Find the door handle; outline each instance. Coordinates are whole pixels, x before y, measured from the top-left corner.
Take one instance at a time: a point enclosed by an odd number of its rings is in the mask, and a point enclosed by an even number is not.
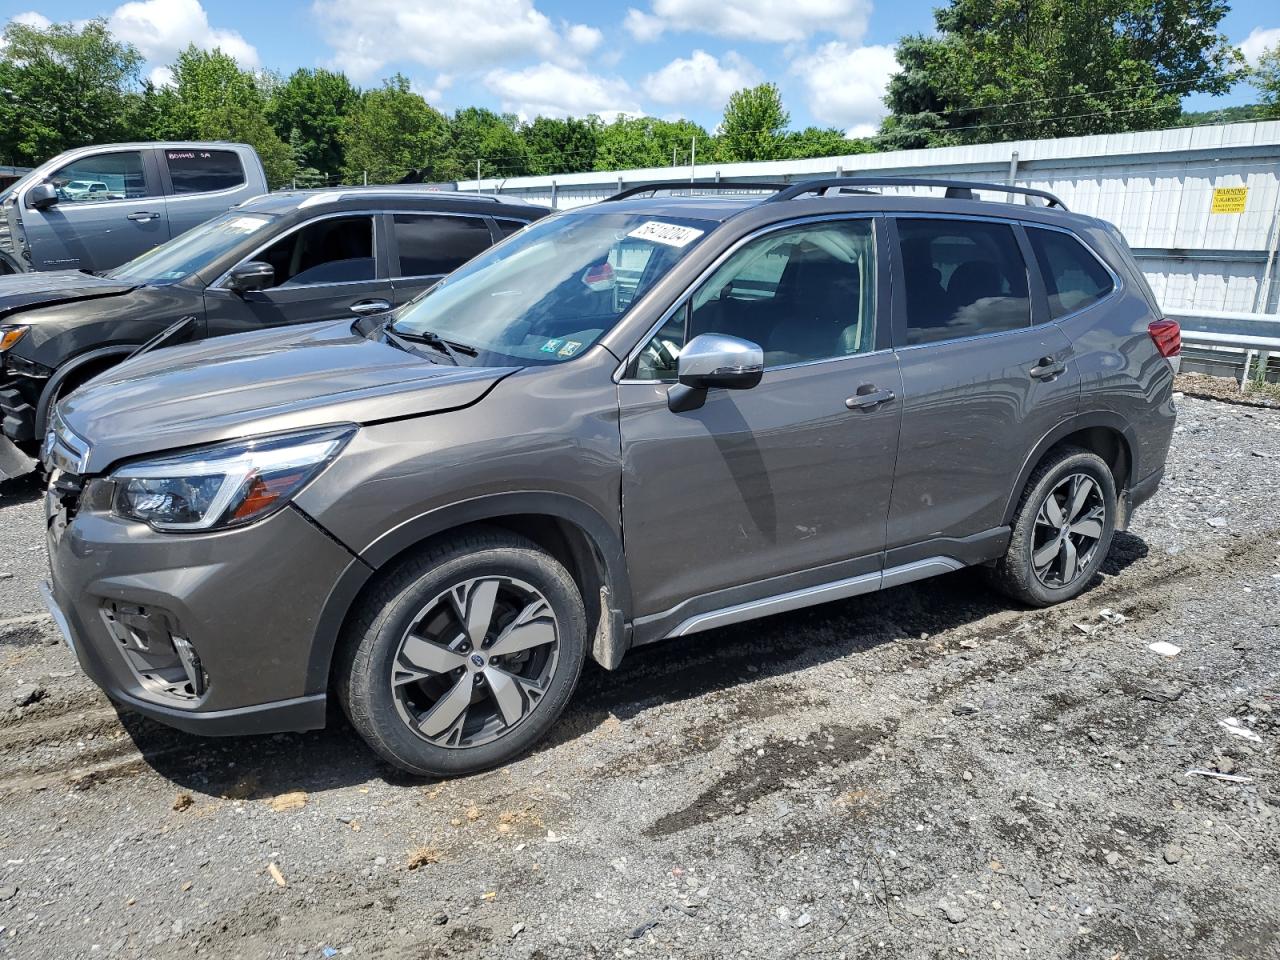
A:
[[[874,409],[883,404],[891,402],[897,398],[893,390],[881,390],[870,384],[859,387],[855,395],[846,399],[845,404],[848,409]]]
[[[1039,380],[1052,380],[1066,371],[1065,363],[1052,357],[1042,357],[1037,364],[1029,370],[1029,375],[1033,378]]]
[[[351,312],[361,315],[371,314],[389,310],[391,306],[390,302],[384,299],[370,299],[368,300],[363,300],[352,303],[349,308]]]
[[[127,215],[127,219],[131,221],[140,221],[144,222],[159,219],[160,213],[141,211]]]

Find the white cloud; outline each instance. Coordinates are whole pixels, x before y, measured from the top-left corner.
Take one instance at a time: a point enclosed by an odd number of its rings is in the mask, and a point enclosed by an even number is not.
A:
[[[875,131],[881,118],[888,112],[882,101],[889,78],[899,70],[892,46],[870,46],[856,47],[834,40],[821,46],[812,54],[794,60],[792,71],[800,77],[806,88],[809,110],[818,121],[845,128],[851,136],[863,136]]]
[[[514,112],[526,120],[539,115],[550,117],[579,116],[594,113],[611,122],[618,113],[630,115],[642,113],[627,83],[619,78],[605,77],[555,63],[545,62],[520,70],[494,69],[484,77],[485,86],[502,100],[502,110]]]
[[[522,59],[534,58],[570,64],[596,47],[603,39],[600,31],[586,25],[562,23],[559,29],[528,0],[490,0],[482,5],[471,0],[435,0],[429,3],[406,3],[401,0],[314,0],[312,11],[334,51],[332,63],[363,83],[377,78],[378,72],[393,61],[407,59],[439,71],[479,70]]]
[[[853,42],[865,36],[872,0],[792,0],[782,7],[773,0],[651,0],[649,12],[629,8],[623,24],[634,38],[642,42],[654,40],[666,31],[697,31],[738,39],[777,43],[800,42],[816,32],[831,32]]]
[[[52,24],[49,18],[35,11],[28,11],[17,14],[11,18],[12,22],[43,30],[49,28]]]
[[[1280,27],[1274,28],[1268,28],[1256,27],[1239,46],[1249,64],[1256,64],[1260,56],[1266,51],[1280,47]]]
[[[643,90],[651,99],[664,104],[696,104],[714,107],[722,107],[734,91],[760,83],[761,75],[755,66],[735,52],[727,52],[721,60],[699,48],[688,58],[674,60],[642,81]]]
[[[169,62],[182,50],[191,44],[206,50],[218,48],[233,58],[243,67],[256,68],[261,64],[257,50],[234,30],[212,28],[207,13],[198,0],[136,0],[122,5],[107,17],[109,29],[118,39],[134,44],[148,61]]]
[[[156,88],[174,86],[174,74],[170,67],[166,66],[157,66],[150,71],[148,75],[148,79]]]

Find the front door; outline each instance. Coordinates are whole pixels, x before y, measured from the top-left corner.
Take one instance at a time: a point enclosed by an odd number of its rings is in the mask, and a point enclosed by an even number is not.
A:
[[[89,155],[72,161],[48,178],[57,191],[59,202],[41,211],[24,206],[21,213],[36,270],[80,269],[95,272],[113,268],[170,239],[166,208],[152,151],[130,150]]]
[[[877,319],[887,315],[887,283],[878,283],[875,218],[829,219],[776,228],[743,244],[674,313],[633,362],[619,388],[623,459],[623,526],[636,615],[641,620],[680,609],[697,612],[879,571],[899,430],[898,365]],[[751,340],[764,348],[767,369],[760,384],[748,390],[711,390],[702,408],[675,414],[666,399],[681,347],[694,335],[715,332]],[[863,403],[874,392],[885,402]]]
[[[1080,381],[1069,338],[1045,316],[1033,316],[1030,278],[1023,243],[1016,226],[1000,221],[933,217],[897,219],[902,287],[906,292],[899,318],[898,353],[902,374],[902,429],[892,507],[889,518],[887,564],[908,562],[933,553],[952,554],[965,549],[951,541],[982,536],[1002,526],[1006,506],[1023,464],[1039,440],[1079,409]]]
[[[245,259],[270,263],[275,270],[275,285],[267,289],[240,294],[227,289],[225,278],[210,286],[205,293],[209,337],[242,332],[266,327],[331,319],[354,319],[363,314],[389,310],[392,298],[391,282],[377,256],[377,217],[369,213],[324,217],[298,227]]]

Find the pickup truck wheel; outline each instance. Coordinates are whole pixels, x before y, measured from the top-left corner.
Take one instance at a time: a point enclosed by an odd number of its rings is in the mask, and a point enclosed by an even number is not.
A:
[[[1116,483],[1107,464],[1095,453],[1072,447],[1060,450],[1039,466],[1030,477],[1017,511],[1008,550],[991,573],[992,582],[1001,592],[1037,608],[1059,603],[1079,595],[1093,579],[1107,556],[1113,536],[1117,507]]]
[[[476,772],[511,760],[538,741],[553,726],[577,683],[586,651],[585,612],[580,592],[564,567],[530,540],[501,531],[485,530],[441,544],[409,559],[364,599],[350,622],[337,677],[338,695],[354,728],[379,755],[399,768],[421,776],[454,776]]]

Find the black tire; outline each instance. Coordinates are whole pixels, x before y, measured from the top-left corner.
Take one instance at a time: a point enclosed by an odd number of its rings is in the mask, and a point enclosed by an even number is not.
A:
[[[989,579],[995,588],[1012,598],[1033,607],[1045,607],[1077,597],[1095,577],[1109,551],[1114,532],[1117,512],[1117,497],[1114,478],[1108,465],[1096,454],[1077,447],[1063,447],[1051,452],[1030,476],[1015,514],[1011,540],[1006,553],[989,573]],[[1088,541],[1083,535],[1057,534],[1064,539],[1070,539],[1076,573],[1068,580],[1063,572],[1068,562],[1063,556],[1069,552],[1060,546],[1047,571],[1040,573],[1034,560],[1039,547],[1042,557],[1051,551],[1053,537],[1048,533],[1049,525],[1039,518],[1050,494],[1054,494],[1056,505],[1062,488],[1078,476],[1085,476],[1097,483],[1097,503],[1102,511],[1100,534],[1089,551],[1087,562],[1079,559],[1078,545]],[[1058,582],[1054,580],[1053,570],[1059,573]]]
[[[414,775],[444,777],[470,774],[511,761],[543,737],[559,717],[577,684],[586,651],[586,616],[579,589],[563,566],[530,540],[501,530],[482,528],[429,547],[403,561],[362,599],[347,624],[335,672],[336,693],[353,727],[379,755],[393,765]],[[556,655],[543,691],[519,720],[490,741],[473,745],[440,745],[428,741],[411,726],[404,700],[392,689],[392,671],[400,667],[406,633],[419,622],[423,610],[457,585],[488,578],[518,582],[539,592],[554,616]],[[426,683],[450,684],[456,671],[433,674]],[[477,680],[476,697],[484,698],[484,678]],[[498,723],[506,724],[493,696]],[[465,639],[465,624],[460,624],[459,637]],[[467,721],[471,707],[465,707],[462,716]]]

